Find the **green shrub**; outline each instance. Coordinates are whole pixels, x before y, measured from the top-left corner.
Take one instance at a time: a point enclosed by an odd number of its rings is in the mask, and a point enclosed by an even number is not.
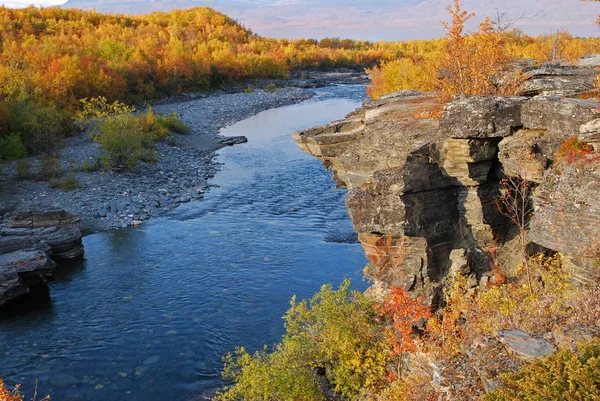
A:
[[[273,83],[271,83],[266,86],[265,91],[269,93],[273,93],[277,91],[277,86]]]
[[[46,153],[52,153],[61,146],[64,138],[74,132],[74,128],[71,116],[67,111],[59,110],[55,107],[51,106],[44,106],[37,104],[31,100],[27,99],[16,103],[11,107],[9,124],[11,132],[18,132],[23,143],[29,152],[33,154]]]
[[[146,133],[140,119],[133,115],[129,114],[105,119],[99,122],[98,127],[98,134],[94,136],[94,141],[100,144],[101,148],[101,158],[102,162],[106,167],[113,168],[123,168],[127,167],[131,168],[136,165],[147,151],[153,147],[153,138]]]
[[[99,171],[102,169],[102,165],[101,160],[98,159],[91,162],[87,160],[83,162],[81,167],[81,171],[88,172],[94,172]]]
[[[74,190],[80,187],[79,182],[74,175],[69,175],[60,179],[54,180],[49,183],[52,188],[58,188],[65,192]]]
[[[363,391],[370,391],[381,388],[386,382],[386,367],[392,356],[390,344],[387,340],[372,303],[362,293],[349,291],[350,283],[347,279],[334,291],[331,285],[325,286],[309,301],[298,302],[292,299],[290,308],[284,317],[286,332],[281,343],[269,354],[264,350],[251,355],[241,348],[233,355],[229,354],[224,359],[225,366],[224,377],[233,381],[233,385],[217,395],[217,400],[322,400],[327,399],[320,385],[321,379],[325,376],[333,389],[345,399],[351,399]]]
[[[154,164],[157,160],[155,149],[155,142],[168,140],[171,132],[188,133],[192,130],[180,120],[175,113],[165,116],[159,116],[151,110],[142,114],[122,114],[102,119],[97,122],[93,137],[94,141],[101,145],[101,162],[108,168],[132,168],[141,161]]]
[[[16,174],[17,172],[17,178],[20,180],[29,180],[33,178],[35,176],[32,170],[32,164],[28,161],[23,159],[21,160],[17,160],[15,164]]]
[[[27,156],[27,150],[21,139],[21,135],[18,133],[13,133],[5,136],[0,137],[0,161],[10,161],[19,159],[23,158]]]
[[[252,93],[254,92],[254,88],[250,85],[248,85],[246,89],[243,91],[246,93]]]
[[[180,134],[187,134],[191,133],[191,128],[185,124],[181,121],[176,113],[172,113],[167,115],[157,115],[157,119],[159,124],[163,127],[172,132]]]
[[[504,384],[501,388],[490,393],[483,398],[484,401],[543,400],[600,400],[600,341],[587,344],[581,344],[577,351],[561,350],[547,357],[538,359],[527,365],[518,373],[511,373],[503,375],[501,379]]]
[[[58,178],[62,173],[60,165],[59,159],[55,157],[47,155],[44,155],[42,158],[37,175],[37,179],[41,181],[49,181],[53,179]]]

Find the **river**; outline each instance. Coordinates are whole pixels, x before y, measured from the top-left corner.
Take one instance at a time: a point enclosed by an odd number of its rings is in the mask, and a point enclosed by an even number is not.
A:
[[[10,383],[22,383],[28,397],[38,378],[40,395],[50,394],[54,401],[74,400],[97,401],[142,400],[147,401],[196,400],[220,387],[221,356],[241,344],[251,350],[277,342],[283,332],[282,318],[292,295],[307,299],[325,283],[339,284],[345,277],[351,278],[356,289],[365,289],[361,271],[367,262],[353,232],[343,201],[344,190],[335,190],[331,176],[316,159],[301,152],[290,138],[294,131],[339,119],[359,106],[364,96],[364,86],[340,86],[320,90],[316,97],[300,104],[269,110],[224,129],[224,136],[246,135],[249,143],[219,150],[217,159],[222,165],[203,201],[182,205],[164,217],[153,219],[139,227],[95,234],[83,238],[87,257],[82,263],[62,269],[51,282],[51,301],[28,311],[3,317],[0,321],[0,376]]]

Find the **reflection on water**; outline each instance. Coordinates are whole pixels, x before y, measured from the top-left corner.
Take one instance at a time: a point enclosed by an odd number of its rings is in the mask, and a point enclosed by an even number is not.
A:
[[[291,296],[308,297],[324,283],[338,283],[345,277],[351,277],[358,288],[363,288],[362,269],[366,261],[353,233],[343,202],[343,191],[335,190],[329,172],[324,171],[319,162],[300,151],[291,139],[292,131],[341,118],[358,106],[364,92],[362,87],[340,87],[324,90],[323,95],[302,104],[267,111],[224,130],[224,136],[247,135],[250,143],[220,151],[218,159],[223,165],[204,201],[189,203],[171,212],[167,217],[153,220],[138,228],[92,235],[85,238],[86,262],[63,270],[51,285],[52,302],[23,314],[13,314],[0,320],[0,340],[3,350],[0,360],[0,377],[31,387],[37,377],[41,393],[50,394],[54,400],[114,401],[121,400],[155,401],[193,399],[220,386],[221,355],[240,345],[255,349],[278,340],[283,330],[282,317]]]

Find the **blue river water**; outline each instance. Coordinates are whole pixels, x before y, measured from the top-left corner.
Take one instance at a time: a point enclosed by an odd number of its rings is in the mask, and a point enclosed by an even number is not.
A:
[[[50,284],[51,301],[30,311],[2,318],[0,322],[0,376],[10,384],[21,383],[29,399],[37,379],[39,395],[49,394],[53,400],[132,401],[198,400],[221,386],[222,355],[241,345],[251,350],[277,342],[283,332],[282,318],[292,295],[307,299],[325,283],[339,284],[345,277],[351,278],[356,289],[365,289],[361,271],[367,262],[353,232],[343,201],[344,191],[335,189],[331,176],[317,160],[301,152],[290,138],[293,131],[339,119],[359,106],[364,97],[364,86],[341,86],[321,90],[315,98],[300,104],[266,111],[223,130],[225,136],[246,135],[249,143],[218,151],[217,161],[223,163],[203,201],[185,204],[164,217],[153,219],[139,227],[87,236],[84,240],[86,259],[80,264],[63,269]]]

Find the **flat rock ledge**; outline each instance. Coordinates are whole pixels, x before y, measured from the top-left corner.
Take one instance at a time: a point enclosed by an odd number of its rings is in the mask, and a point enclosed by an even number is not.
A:
[[[34,210],[15,214],[0,223],[0,307],[5,306],[21,296],[29,294],[32,287],[46,283],[46,279],[51,276],[58,264],[83,259],[84,251],[79,223],[79,218],[63,210]]]

